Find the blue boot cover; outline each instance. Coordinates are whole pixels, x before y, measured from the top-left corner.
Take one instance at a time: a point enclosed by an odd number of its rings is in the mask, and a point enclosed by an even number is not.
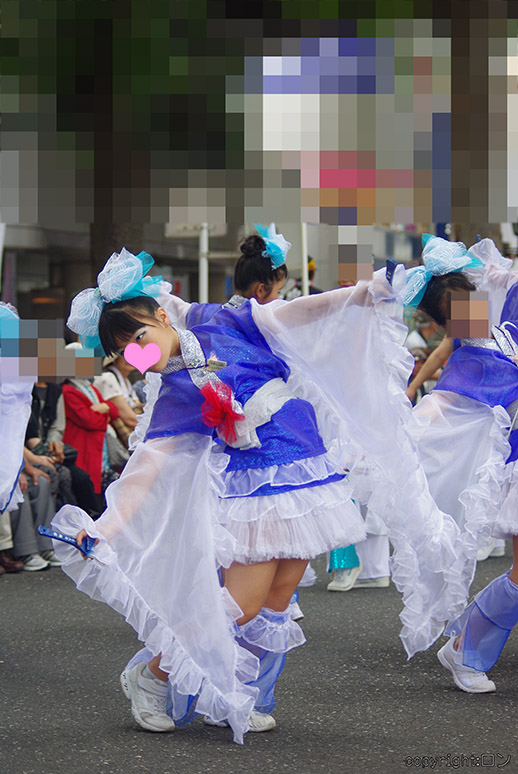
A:
[[[305,638],[301,629],[295,622],[290,619],[288,611],[276,612],[266,608],[262,608],[257,616],[247,623],[239,627],[239,634],[237,641],[240,646],[253,653],[259,660],[259,673],[257,678],[248,684],[259,689],[259,694],[253,709],[263,713],[271,713],[275,707],[274,688],[284,666],[287,651],[305,642]]]
[[[512,629],[518,621],[518,586],[512,582],[507,572],[493,581],[475,597],[473,601],[460,616],[447,628],[447,634],[462,634],[459,647],[463,652],[463,664],[479,671],[485,672],[491,669],[496,663]]]

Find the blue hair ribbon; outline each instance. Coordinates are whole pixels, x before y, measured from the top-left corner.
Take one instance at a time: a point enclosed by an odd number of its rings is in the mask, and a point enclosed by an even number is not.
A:
[[[292,245],[286,240],[282,234],[277,234],[276,231],[275,223],[271,223],[268,227],[258,224],[253,224],[259,234],[264,240],[266,248],[262,255],[270,257],[272,268],[275,269],[286,263],[286,257],[288,252]]]
[[[150,277],[145,276],[155,262],[147,252],[142,251],[136,256],[122,247],[122,252],[113,254],[97,277],[99,287],[82,290],[73,300],[67,324],[69,328],[79,334],[83,347],[93,349],[102,348],[98,333],[99,321],[105,304],[129,299],[144,295],[157,298],[160,292],[162,276]]]
[[[409,269],[406,274],[407,283],[403,297],[403,304],[410,306],[418,306],[423,297],[429,282],[433,276],[440,276],[452,272],[459,272],[467,268],[483,268],[484,264],[480,259],[470,254],[462,242],[453,242],[428,234],[422,234],[423,251],[422,256],[424,265]]]

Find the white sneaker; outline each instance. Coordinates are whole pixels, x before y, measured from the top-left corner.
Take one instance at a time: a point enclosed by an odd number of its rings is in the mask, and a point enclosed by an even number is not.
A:
[[[121,687],[126,697],[131,700],[133,718],[140,726],[147,730],[155,732],[168,732],[175,730],[175,725],[172,719],[166,714],[167,694],[167,683],[154,679],[145,678],[142,674],[147,662],[139,662],[132,669],[123,671],[120,677]]]
[[[248,732],[264,732],[275,728],[276,722],[273,716],[269,714],[261,713],[256,711],[252,711],[248,723]],[[220,727],[228,727],[228,721],[215,721],[205,715],[204,720],[205,725]]]
[[[289,604],[288,610],[291,620],[295,621],[299,621],[303,619],[304,615],[298,603],[294,602]]]
[[[386,577],[369,578],[357,579],[354,583],[352,589],[360,588],[385,588],[389,587],[390,583],[390,577],[386,576]]]
[[[453,679],[458,688],[469,693],[483,693],[496,691],[495,683],[487,678],[487,675],[483,672],[473,669],[462,664],[461,655],[456,652],[453,647],[455,637],[451,637],[447,643],[437,652],[438,659],[442,665],[452,673]]]
[[[263,732],[271,730],[276,727],[276,721],[272,715],[254,711],[252,711],[248,723],[248,731],[253,732]]]
[[[362,566],[360,565],[357,567],[342,569],[335,569],[333,579],[327,586],[327,591],[347,591],[351,589],[360,574],[362,570]]]
[[[299,587],[309,587],[315,584],[317,580],[317,574],[309,562],[299,583]]]
[[[495,546],[495,542],[493,538],[490,538],[483,546],[478,549],[477,554],[477,561],[483,561],[487,559],[491,555],[493,550]]]
[[[31,572],[44,570],[49,568],[49,562],[44,559],[40,554],[36,553],[21,558],[24,564],[24,571],[28,571]]]
[[[62,562],[58,558],[54,551],[55,550],[48,550],[41,553],[41,557],[46,561],[47,561],[50,567],[62,567]]]
[[[495,544],[495,546],[491,552],[489,556],[490,558],[501,557],[505,555],[505,545],[501,546]]]

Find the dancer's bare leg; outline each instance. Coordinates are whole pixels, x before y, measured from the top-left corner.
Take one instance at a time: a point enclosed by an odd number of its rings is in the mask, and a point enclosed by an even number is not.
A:
[[[243,616],[235,622],[239,625],[245,624],[257,615],[262,607],[267,607],[275,611],[282,612],[287,608],[291,597],[298,585],[307,565],[307,560],[295,559],[284,559],[246,565],[237,563],[233,563],[230,568],[223,570],[224,585],[243,612]],[[168,674],[160,669],[160,655],[153,658],[148,664],[150,672],[165,683],[168,678]]]

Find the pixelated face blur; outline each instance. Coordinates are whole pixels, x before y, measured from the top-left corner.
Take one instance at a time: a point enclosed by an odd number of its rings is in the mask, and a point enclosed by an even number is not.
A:
[[[373,268],[372,262],[360,261],[351,261],[349,262],[340,262],[338,265],[338,285],[341,287],[349,287],[354,285],[361,280],[369,280],[372,278]]]
[[[446,328],[448,336],[460,338],[490,338],[489,311],[489,305],[488,294],[484,292],[469,292],[465,290],[452,291],[447,294],[445,301]]]
[[[161,307],[156,310],[154,319],[136,314],[132,315],[137,320],[142,320],[142,327],[138,328],[127,340],[118,342],[121,348],[117,350],[117,354],[123,357],[124,351],[129,344],[134,343],[144,349],[148,344],[153,343],[159,346],[161,355],[160,359],[146,370],[154,372],[159,372],[166,366],[169,359],[180,352],[178,335],[175,330],[171,327],[166,310]]]

